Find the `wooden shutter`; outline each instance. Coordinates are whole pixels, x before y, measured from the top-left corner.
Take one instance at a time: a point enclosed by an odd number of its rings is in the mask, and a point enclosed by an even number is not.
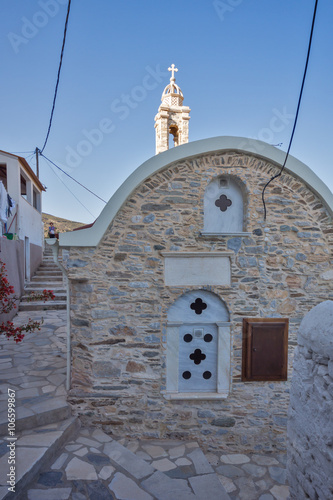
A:
[[[287,380],[288,350],[288,318],[243,318],[243,342],[242,365],[242,381],[270,381]]]

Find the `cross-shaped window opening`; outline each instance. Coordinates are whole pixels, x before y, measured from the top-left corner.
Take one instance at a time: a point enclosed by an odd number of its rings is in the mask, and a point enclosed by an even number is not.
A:
[[[190,359],[194,361],[194,364],[199,365],[201,362],[202,361],[206,359],[206,355],[203,353],[202,353],[201,349],[195,349],[195,351],[189,355]]]
[[[192,304],[191,302],[190,308],[195,311],[196,314],[202,314],[203,310],[207,309],[207,305],[201,298],[197,298]]]
[[[228,209],[228,207],[232,205],[232,201],[230,199],[229,200],[225,194],[223,194],[215,201],[215,205],[220,208],[221,211],[224,212]]]

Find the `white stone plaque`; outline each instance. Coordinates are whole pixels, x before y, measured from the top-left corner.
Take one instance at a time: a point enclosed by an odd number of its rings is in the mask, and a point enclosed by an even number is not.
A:
[[[209,254],[207,253],[182,253],[178,255],[166,253],[164,253],[165,261],[165,285],[169,286],[212,285],[230,285],[231,281],[230,258],[228,254],[214,253]]]

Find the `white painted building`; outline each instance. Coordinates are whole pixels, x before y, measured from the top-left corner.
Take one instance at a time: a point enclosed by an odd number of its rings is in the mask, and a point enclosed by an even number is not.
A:
[[[4,151],[0,151],[0,182],[3,186],[0,191],[2,209],[6,204],[6,192],[14,202],[11,213],[8,217],[4,210],[1,211],[1,231],[0,260],[5,263],[10,283],[13,285],[17,296],[22,294],[25,281],[29,281],[41,262],[43,250],[42,198],[42,191],[45,191],[44,187],[25,159],[21,157]],[[10,239],[3,235],[8,233]]]

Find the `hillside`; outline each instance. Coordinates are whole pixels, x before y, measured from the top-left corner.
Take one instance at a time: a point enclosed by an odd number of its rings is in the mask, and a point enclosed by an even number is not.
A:
[[[47,237],[48,230],[49,224],[51,220],[56,228],[57,232],[66,232],[71,231],[76,228],[79,227],[83,226],[87,223],[81,222],[72,221],[65,219],[56,216],[45,213],[42,213],[42,220],[44,224],[44,236]]]

